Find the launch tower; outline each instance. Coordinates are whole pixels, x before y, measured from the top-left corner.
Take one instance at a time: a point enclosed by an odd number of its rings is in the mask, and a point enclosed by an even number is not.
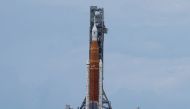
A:
[[[89,38],[90,36],[89,45],[89,60],[87,63],[87,76],[88,74],[87,83],[87,92],[86,96],[79,109],[112,109],[111,104],[106,95],[103,86],[103,64],[104,66],[103,54],[104,34],[107,33],[107,29],[104,24],[104,10],[103,8],[99,8],[96,6],[91,6],[90,9],[90,21]]]

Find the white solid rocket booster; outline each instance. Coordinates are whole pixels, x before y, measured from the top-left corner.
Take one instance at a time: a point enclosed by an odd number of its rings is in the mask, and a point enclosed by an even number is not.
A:
[[[103,66],[102,61],[100,58],[99,67],[99,109],[102,109],[102,97],[103,93],[102,95],[103,87]]]
[[[87,89],[86,102],[86,108],[84,109],[89,109],[89,61],[86,62],[87,70],[87,84],[86,89]]]

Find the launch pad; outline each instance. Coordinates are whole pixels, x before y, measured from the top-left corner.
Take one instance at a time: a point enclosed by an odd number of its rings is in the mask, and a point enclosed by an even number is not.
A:
[[[103,8],[99,8],[96,6],[91,6],[90,9],[90,19],[89,38],[90,36],[89,45],[89,61],[87,64],[87,73],[88,77],[87,82],[87,94],[81,105],[78,109],[112,109],[111,104],[107,97],[103,87],[103,69],[104,61],[103,57],[104,43],[104,34],[107,33],[107,29],[104,24],[104,10]]]
[[[104,34],[107,33],[107,29],[104,24],[104,10],[103,8],[99,8],[96,6],[91,6],[90,9],[90,18],[89,37],[89,60],[86,65],[87,67],[87,83],[86,87],[87,91],[86,95],[80,107],[77,108],[80,109],[112,109],[111,104],[111,103],[108,99],[104,90],[103,83],[103,78],[104,61],[103,57],[104,53],[103,54],[104,48]],[[73,109],[69,106],[71,105],[66,105],[66,109]]]

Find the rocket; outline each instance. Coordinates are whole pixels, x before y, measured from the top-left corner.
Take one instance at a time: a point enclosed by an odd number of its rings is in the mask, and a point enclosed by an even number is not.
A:
[[[107,33],[107,29],[105,25],[104,24],[104,8],[99,8],[96,6],[90,6],[90,31],[89,38],[90,36],[89,51],[89,59],[86,64],[87,68],[86,74],[87,72],[86,91],[86,95],[81,105],[78,109],[112,109],[111,103],[106,95],[106,94],[103,88],[103,55],[104,47],[103,49],[104,41],[104,34]]]
[[[86,104],[86,109],[102,109],[102,67],[102,61],[99,56],[99,52],[98,37],[98,32],[97,25],[94,17],[94,25],[92,29],[92,37],[91,41],[90,46],[89,60],[87,64],[87,87]]]

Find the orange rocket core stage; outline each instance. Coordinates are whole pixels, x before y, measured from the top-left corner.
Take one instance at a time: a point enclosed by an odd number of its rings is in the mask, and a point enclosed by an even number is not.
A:
[[[89,74],[89,99],[90,101],[94,101],[98,102],[99,100],[99,49],[98,42],[96,41],[92,41],[90,47],[90,59]]]

